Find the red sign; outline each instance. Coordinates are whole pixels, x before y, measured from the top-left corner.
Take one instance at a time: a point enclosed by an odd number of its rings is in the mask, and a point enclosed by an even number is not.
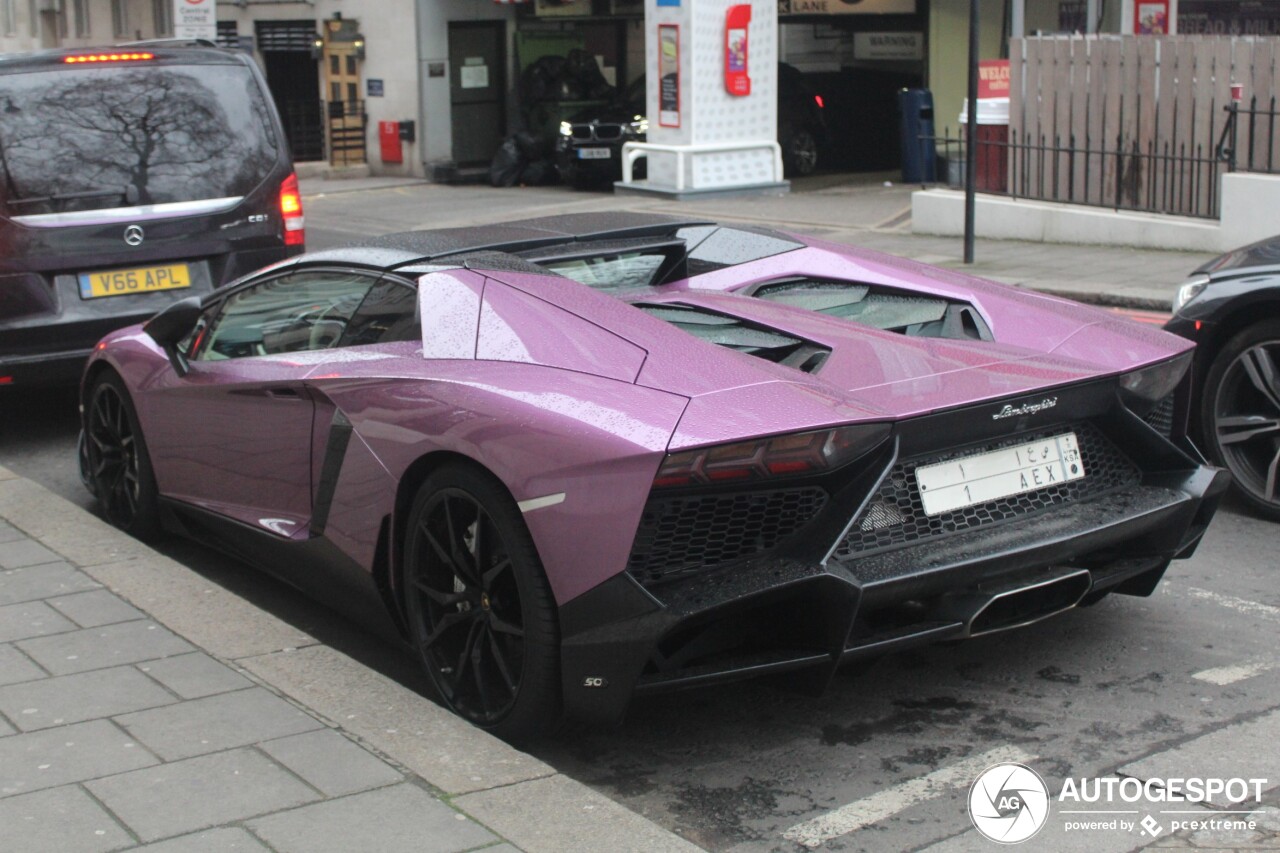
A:
[[[1010,94],[1010,63],[1008,59],[1001,60],[981,60],[979,64],[978,99],[997,98],[1008,98]]]

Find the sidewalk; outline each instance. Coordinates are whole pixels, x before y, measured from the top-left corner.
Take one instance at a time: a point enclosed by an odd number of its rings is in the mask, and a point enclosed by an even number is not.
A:
[[[42,488],[0,467],[0,851],[98,853],[129,849],[156,851],[439,851],[697,851],[695,846],[457,718],[430,702],[248,603]]]
[[[579,192],[563,186],[494,188],[484,185],[433,184],[414,179],[372,178],[353,180],[304,179],[301,183],[309,227],[350,233],[352,208],[373,192],[385,203],[369,220],[369,235],[412,229],[465,226],[568,212],[627,210],[659,212],[778,228],[896,254],[1012,284],[1102,305],[1168,311],[1177,289],[1193,269],[1214,256],[1205,253],[989,240],[977,240],[974,265],[964,266],[962,239],[911,234],[911,195],[919,186],[897,184],[896,174],[822,175],[794,181],[789,195],[691,199],[680,202],[596,192]]]

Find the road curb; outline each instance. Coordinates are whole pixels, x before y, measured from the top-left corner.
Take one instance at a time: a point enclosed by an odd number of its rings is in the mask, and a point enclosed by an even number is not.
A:
[[[702,849],[521,751],[473,727],[423,697],[337,651],[105,523],[91,513],[0,466],[0,517],[169,629],[233,668],[246,672],[331,727],[344,732],[432,786],[451,806],[529,853],[600,850],[694,852]]]

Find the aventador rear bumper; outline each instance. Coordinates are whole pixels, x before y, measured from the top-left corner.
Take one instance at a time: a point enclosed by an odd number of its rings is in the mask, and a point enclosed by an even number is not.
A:
[[[799,671],[807,686],[821,691],[841,664],[929,642],[957,639],[1024,625],[1112,592],[1149,596],[1172,559],[1192,554],[1228,483],[1227,473],[1206,466],[1189,442],[1170,442],[1117,406],[1094,421],[1134,469],[1103,492],[1023,512],[1020,516],[904,541],[867,540],[872,509],[921,449],[920,433],[904,428],[853,476],[829,488],[830,498],[818,516],[785,543],[768,551],[653,584],[651,575],[621,574],[561,607],[562,663],[567,713],[573,718],[605,722],[619,720],[633,696],[773,673]]]

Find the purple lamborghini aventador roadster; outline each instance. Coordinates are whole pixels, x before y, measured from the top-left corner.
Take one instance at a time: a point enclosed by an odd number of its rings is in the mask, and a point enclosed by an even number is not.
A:
[[[85,477],[110,521],[138,535],[173,530],[238,555],[402,638],[418,653],[440,701],[474,723],[511,738],[546,730],[563,717],[616,721],[635,695],[788,670],[820,688],[841,664],[913,645],[1013,628],[1113,593],[1149,595],[1171,560],[1193,552],[1227,482],[1184,438],[1189,342],[1098,311],[902,260],[769,231],[652,216],[555,217],[491,227],[402,234],[288,260],[103,340],[83,380]]]

